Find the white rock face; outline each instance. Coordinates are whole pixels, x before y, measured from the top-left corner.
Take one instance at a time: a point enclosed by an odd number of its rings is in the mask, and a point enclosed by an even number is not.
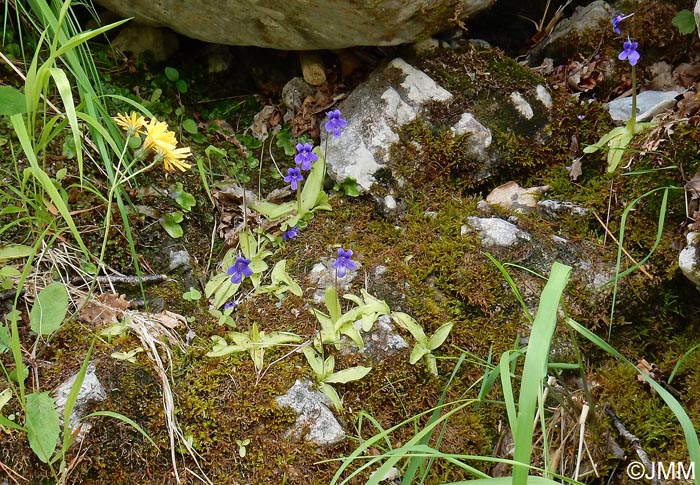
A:
[[[98,0],[96,2],[126,18],[131,17],[143,24],[168,27],[189,37],[216,44],[247,45],[286,50],[333,49],[362,45],[397,45],[428,37],[453,25],[455,16],[466,19],[491,6],[495,0],[383,0],[370,2],[354,0],[290,0],[284,1],[258,0],[155,0],[148,2],[141,0]]]
[[[480,234],[482,245],[489,247],[495,247],[493,246],[506,247],[511,246],[520,240],[530,241],[530,235],[519,229],[513,224],[498,218],[481,218],[473,216],[467,218],[468,225]],[[462,234],[469,232],[469,227],[462,226]]]
[[[510,95],[510,99],[513,104],[515,108],[522,116],[528,120],[532,119],[534,115],[533,109],[526,99],[518,92],[512,92]]]
[[[486,198],[486,202],[491,206],[497,205],[508,211],[520,212],[521,213],[529,212],[537,208],[537,200],[540,195],[548,190],[550,186],[542,186],[527,188],[521,188],[515,181],[510,181],[492,190]]]
[[[687,246],[679,253],[679,266],[684,275],[697,287],[700,288],[700,264],[698,252],[698,243],[700,243],[700,233],[696,232],[691,232],[686,235],[687,241]]]
[[[675,106],[675,99],[678,95],[678,91],[654,91],[650,90],[641,92],[637,96],[637,116],[636,121],[649,121],[655,115]],[[618,121],[626,121],[630,118],[632,109],[632,96],[616,99],[607,103],[607,107],[612,119]]]
[[[80,419],[86,414],[88,406],[92,403],[103,401],[106,397],[105,392],[95,373],[96,369],[95,364],[91,362],[88,366],[88,368],[81,386],[72,412],[69,418],[69,424],[72,430],[76,430],[80,424]],[[63,416],[63,411],[69,394],[74,385],[77,375],[76,374],[61,384],[54,392],[56,405],[61,420]],[[90,423],[85,422],[82,426],[77,438],[78,443],[82,440],[91,427]]]
[[[460,136],[469,133],[468,144],[466,148],[474,156],[483,162],[488,158],[488,149],[491,145],[492,141],[492,134],[490,130],[479,122],[471,113],[463,113],[458,121],[452,128],[455,136]]]
[[[276,401],[279,406],[292,408],[298,415],[294,428],[289,430],[289,435],[297,439],[303,439],[311,443],[321,446],[333,445],[345,439],[344,431],[329,408],[330,401],[322,392],[311,389],[311,382],[307,380],[303,381],[297,380],[285,395],[277,397]]]
[[[424,73],[407,63],[402,59],[396,58],[385,67],[374,72],[366,82],[359,86],[341,105],[341,111],[349,124],[338,137],[330,136],[323,129],[322,136],[322,144],[328,142],[328,172],[339,183],[350,177],[356,180],[362,191],[368,191],[375,182],[373,174],[389,162],[388,151],[391,145],[399,140],[398,129],[403,125],[414,120],[422,107],[429,101],[445,102],[451,100],[453,96]]]

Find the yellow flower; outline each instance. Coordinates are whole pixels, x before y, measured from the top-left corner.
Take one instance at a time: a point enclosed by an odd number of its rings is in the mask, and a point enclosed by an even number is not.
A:
[[[191,168],[192,165],[183,161],[183,159],[189,156],[191,152],[189,147],[184,147],[182,148],[177,148],[163,151],[163,165],[166,171],[173,171],[177,169],[183,172]]]
[[[116,117],[113,118],[117,124],[123,128],[127,132],[129,136],[133,136],[134,134],[138,133],[140,129],[146,126],[145,118],[143,116],[139,116],[134,110],[129,115],[118,113]]]
[[[146,132],[146,137],[143,146],[146,149],[152,149],[155,151],[167,152],[174,149],[177,145],[177,141],[173,132],[169,131],[167,123],[163,122],[159,122],[154,118],[145,126]]]

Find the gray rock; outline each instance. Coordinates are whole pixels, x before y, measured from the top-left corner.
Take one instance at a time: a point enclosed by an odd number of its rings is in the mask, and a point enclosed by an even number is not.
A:
[[[549,36],[530,52],[530,64],[538,63],[546,57],[554,57],[558,59],[566,59],[574,49],[572,41],[577,37],[593,35],[590,32],[596,32],[604,26],[612,29],[611,22],[614,15],[612,7],[605,0],[596,0],[588,5],[577,7],[571,17],[561,20]]]
[[[536,98],[548,109],[552,107],[553,101],[551,96],[546,87],[540,84],[536,86]]]
[[[452,128],[455,136],[460,136],[469,133],[468,145],[464,148],[474,157],[483,163],[487,161],[488,157],[488,150],[492,142],[492,134],[490,130],[479,122],[471,113],[463,113],[458,121]]]
[[[74,431],[82,424],[76,440],[79,442],[86,436],[91,427],[91,423],[85,422],[81,423],[80,420],[86,413],[90,404],[96,402],[100,402],[107,398],[104,390],[95,373],[96,367],[92,361],[89,365],[82,384],[79,391],[73,410],[69,418],[69,422],[70,428]],[[77,373],[61,384],[54,392],[56,405],[60,418],[63,419],[63,411],[69,394],[75,383],[77,377]]]
[[[322,258],[321,262],[314,265],[307,277],[310,283],[314,284],[317,288],[313,296],[314,303],[321,304],[325,302],[325,291],[327,287],[338,285],[339,294],[342,294],[350,289],[351,282],[354,280],[361,266],[359,262],[355,261],[357,265],[357,270],[350,270],[341,278],[336,278],[336,272],[333,267],[334,259],[326,258]]]
[[[431,101],[445,102],[452,99],[453,95],[441,87],[423,72],[406,63],[403,59],[396,58],[387,65],[374,72],[367,81],[356,88],[340,106],[341,111],[348,122],[348,126],[339,137],[330,136],[323,130],[322,135],[322,144],[328,141],[328,173],[340,184],[349,176],[355,179],[362,191],[368,191],[376,181],[373,174],[389,162],[388,148],[400,139],[397,132],[399,127],[415,119],[422,106]]]
[[[234,45],[246,45],[287,50],[336,49],[360,45],[396,45],[411,42],[448,28],[456,20],[469,18],[492,5],[495,0],[386,0],[375,2],[332,0],[319,1],[291,0],[283,2],[248,0],[157,0],[151,3],[138,0],[98,0],[98,3],[126,18],[131,17],[144,24],[166,26],[181,34],[211,43]]]
[[[637,116],[636,121],[649,121],[655,115],[674,107],[676,102],[675,98],[679,94],[676,90],[668,91],[656,91],[650,90],[641,92],[637,96]],[[614,99],[606,105],[613,120],[626,122],[630,117],[632,110],[632,96]]]
[[[589,210],[586,208],[581,207],[569,201],[562,201],[551,199],[546,200],[541,200],[536,203],[540,214],[549,218],[554,219],[562,215],[566,214],[574,216],[582,216],[588,214]]]
[[[472,216],[467,218],[468,226],[462,226],[462,233],[463,235],[469,232],[469,226],[480,234],[482,245],[490,247],[496,246],[505,247],[511,246],[520,241],[530,241],[530,235],[519,229],[511,223],[498,218],[481,218]]]
[[[365,346],[360,352],[364,355],[369,357],[374,362],[379,362],[403,349],[408,348],[408,343],[397,333],[389,315],[383,315],[378,317],[372,328],[369,332],[363,332],[361,329],[362,322],[358,320],[354,325],[360,332]],[[350,344],[342,347],[344,352],[349,353],[353,353],[358,351],[354,344]]]
[[[150,53],[155,62],[162,62],[168,59],[178,48],[179,42],[176,35],[168,30],[147,25],[143,25],[136,23],[130,23],[123,28],[112,42],[112,47],[122,52],[130,52],[137,58],[146,53]]]
[[[282,90],[282,95],[281,97],[283,105],[290,111],[296,113],[301,107],[306,98],[314,94],[315,89],[310,85],[301,77],[295,77],[286,83]]]
[[[679,266],[684,275],[694,284],[700,289],[700,264],[698,250],[698,246],[700,243],[700,232],[691,232],[686,235],[687,245],[679,254]]]
[[[345,439],[344,431],[329,408],[330,400],[320,391],[312,389],[312,383],[308,380],[301,381],[297,380],[285,395],[279,396],[275,400],[280,407],[287,407],[293,409],[298,415],[294,427],[288,431],[288,436],[297,440],[302,439],[315,445],[324,446],[336,444]]]
[[[169,271],[172,271],[176,269],[182,268],[186,270],[190,268],[190,258],[189,253],[185,250],[173,251],[171,250],[170,254]]]

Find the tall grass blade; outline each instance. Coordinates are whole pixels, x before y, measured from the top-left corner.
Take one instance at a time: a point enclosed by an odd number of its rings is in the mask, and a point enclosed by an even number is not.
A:
[[[555,262],[552,267],[549,279],[542,293],[538,310],[533,324],[525,359],[518,403],[518,414],[516,427],[513,433],[515,446],[514,461],[522,463],[514,467],[513,474],[513,485],[525,485],[527,481],[528,469],[526,465],[530,462],[532,446],[533,426],[538,399],[538,393],[542,386],[548,370],[547,366],[551,341],[556,325],[559,302],[569,277],[571,267]]]

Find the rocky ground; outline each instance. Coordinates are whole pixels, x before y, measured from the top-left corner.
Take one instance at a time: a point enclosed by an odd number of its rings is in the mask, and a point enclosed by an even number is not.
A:
[[[127,191],[134,207],[130,215],[141,267],[150,277],[134,286],[134,264],[121,225],[111,233],[107,262],[112,271],[89,297],[74,270],[78,253],[62,240],[46,250],[28,297],[60,275],[79,310],[40,348],[32,364],[40,389],[53,391],[78,371],[96,337],[81,411],[107,410],[121,413],[142,427],[153,443],[128,424],[105,417],[87,418],[90,428],[69,453],[69,483],[331,483],[344,458],[371,436],[407,421],[367,450],[373,457],[409,442],[427,421],[425,413],[443,401],[457,409],[431,443],[445,453],[512,458],[512,439],[499,383],[484,394],[483,380],[505,351],[526,346],[542,288],[555,260],[574,268],[561,305],[569,316],[598,335],[679,399],[695,424],[700,417],[697,291],[696,233],[698,160],[697,33],[682,36],[671,22],[682,5],[657,0],[611,6],[602,0],[567,11],[551,33],[537,32],[517,46],[503,43],[500,32],[480,41],[470,36],[494,19],[485,17],[463,30],[398,48],[360,48],[320,54],[326,81],[314,87],[303,80],[296,54],[186,43],[162,63],[131,57],[115,63],[104,54],[108,89],[143,102],[153,114],[178,127],[180,141],[193,149],[192,170],[167,177],[149,172]],[[549,361],[564,364],[552,372],[546,416],[549,447],[559,473],[589,483],[632,483],[623,470],[641,448],[654,461],[689,461],[683,432],[671,410],[631,367],[577,336],[561,321],[555,334]],[[613,16],[634,11],[622,26],[639,44],[637,112],[655,123],[629,141],[618,168],[609,172],[608,151],[584,152],[632,113],[630,62],[618,58],[625,38],[612,31]],[[0,427],[5,483],[45,483],[53,479],[21,433]],[[318,162],[304,177],[304,215],[284,178],[294,163],[296,142],[317,146]],[[356,297],[342,300],[339,312],[356,311],[339,341],[311,347],[334,312],[327,288]],[[438,459],[424,483],[447,483],[474,478],[468,471]],[[99,247],[104,208],[76,215],[91,249]],[[421,359],[411,359],[418,339],[408,316],[429,336],[444,333],[446,338]],[[251,260],[256,272],[234,287],[227,271],[239,255]],[[348,124],[337,137],[325,130],[327,111],[338,108]],[[589,452],[577,466],[579,421],[585,402],[591,410],[582,436]],[[488,462],[469,462],[492,477],[510,475],[508,468]],[[346,276],[336,275],[339,248],[354,251]],[[97,204],[74,189],[72,202],[77,210]],[[521,303],[493,260],[505,265],[521,295]],[[52,173],[73,163],[65,151],[53,161]],[[542,433],[538,433],[533,463],[542,467]],[[356,380],[335,372],[372,368]],[[0,236],[18,244],[24,235],[15,229]],[[4,416],[20,412],[12,401],[0,408]],[[10,310],[14,291],[2,296],[3,313]],[[372,468],[346,483],[366,483]],[[25,324],[20,336],[29,347],[33,341]],[[0,356],[9,368],[13,360],[7,351]],[[615,274],[634,267],[616,282]]]

